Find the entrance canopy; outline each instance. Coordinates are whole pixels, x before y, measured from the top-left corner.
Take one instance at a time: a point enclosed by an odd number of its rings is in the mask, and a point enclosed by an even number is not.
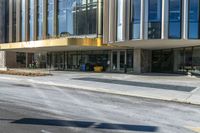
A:
[[[0,44],[0,51],[5,51],[24,52],[36,52],[51,51],[55,51],[80,50],[93,50],[102,48],[105,49],[111,48],[111,45],[110,48],[107,44],[103,44],[101,38],[65,38],[65,37],[63,38],[49,39],[36,41],[22,42],[10,43]]]

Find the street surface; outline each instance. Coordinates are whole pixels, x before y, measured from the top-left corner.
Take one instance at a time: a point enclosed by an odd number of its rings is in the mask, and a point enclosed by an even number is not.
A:
[[[155,100],[124,96],[79,90],[64,87],[48,86],[34,83],[0,80],[0,133],[149,133],[192,133],[199,132],[200,124],[200,106]]]

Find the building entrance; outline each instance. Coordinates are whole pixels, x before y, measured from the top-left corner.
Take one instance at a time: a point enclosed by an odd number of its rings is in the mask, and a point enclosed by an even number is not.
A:
[[[129,72],[133,71],[133,50],[119,50],[115,51],[112,51],[111,54],[111,70],[114,72]]]
[[[85,71],[94,71],[95,66],[96,67],[100,67],[104,69],[101,71],[110,72],[132,72],[133,70],[133,50],[104,50],[100,51],[76,51],[56,52],[52,52],[47,54],[47,66],[55,69],[56,70],[66,70]]]
[[[118,72],[123,71],[126,63],[126,51],[112,51],[111,56],[112,61],[111,59],[112,72],[113,71],[114,72]]]
[[[169,73],[173,72],[173,50],[169,49],[171,50],[158,50],[152,51],[152,72],[171,72]]]

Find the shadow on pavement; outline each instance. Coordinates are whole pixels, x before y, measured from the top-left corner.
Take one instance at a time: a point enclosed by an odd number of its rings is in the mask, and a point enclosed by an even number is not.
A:
[[[82,128],[90,128],[103,129],[120,130],[134,131],[145,132],[155,132],[159,129],[158,128],[154,126],[136,125],[121,124],[103,123],[90,122],[82,121],[73,121],[63,120],[45,119],[40,119],[28,118],[24,118],[19,120],[17,120],[10,123],[19,124],[37,125],[55,126],[75,127]]]
[[[86,77],[82,78],[73,78],[73,80],[87,81],[96,82],[104,83],[113,84],[123,85],[136,86],[141,87],[154,88],[158,89],[171,90],[179,91],[190,92],[197,88],[196,87],[186,86],[173,85],[165,84],[148,83],[142,82],[131,81],[119,80],[111,79],[95,78]]]

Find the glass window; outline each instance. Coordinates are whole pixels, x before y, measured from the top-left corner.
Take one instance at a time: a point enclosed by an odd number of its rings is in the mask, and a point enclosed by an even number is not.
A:
[[[189,30],[188,37],[191,39],[198,39],[199,37],[199,14],[200,16],[199,11],[199,0],[189,0]]]
[[[65,0],[58,0],[58,32],[59,36],[61,34],[63,34],[67,32],[67,27],[66,29],[67,26],[67,22],[66,24],[67,20],[67,11],[66,13],[67,7],[67,1]]]
[[[33,41],[34,39],[34,0],[30,0],[29,3],[29,28],[30,32],[29,30],[30,34],[29,32],[30,37],[30,41]]]
[[[131,28],[130,32],[131,36],[130,34],[130,39],[139,39],[140,37],[140,29],[141,13],[141,0],[133,0],[132,2],[131,9],[132,7],[131,14],[131,24],[130,26]]]
[[[66,24],[66,30],[67,34],[72,35],[74,35],[74,30],[73,26],[74,28],[74,23],[76,23],[76,19],[72,16],[74,16],[74,11],[76,7],[76,0],[67,0],[67,3],[66,8],[67,6],[66,11],[66,17],[67,15]]]
[[[39,40],[42,39],[43,35],[43,0],[38,0],[38,38]]]
[[[122,41],[123,39],[123,0],[117,0],[117,41]]]
[[[16,1],[14,0],[13,3],[13,18],[12,19],[13,23],[12,21],[13,26],[12,33],[12,41],[15,42],[16,42]]]
[[[161,24],[162,8],[162,0],[149,0],[149,8],[148,23],[148,38],[151,39],[160,39],[161,37]]]
[[[25,7],[25,1],[27,0],[22,0],[21,5],[21,40],[24,41],[26,40],[25,27],[25,18],[26,14]]]
[[[97,15],[97,0],[67,0],[67,9],[66,13],[67,17],[66,22],[67,23],[66,28],[67,34],[69,35],[73,34],[74,35],[81,35],[96,34],[97,24],[96,25]]]
[[[87,8],[88,6],[88,26],[89,30],[88,28],[88,34],[95,34],[97,29],[96,27],[97,23],[96,25],[97,21],[96,22],[97,18],[96,20],[97,16],[97,0],[89,0],[88,3]]]
[[[199,75],[200,73],[200,47],[194,47],[193,52],[193,59],[192,63],[193,61],[193,66],[194,72],[198,73]]]
[[[47,17],[47,37],[49,37],[49,38],[53,36],[54,34],[54,27],[53,29],[54,25],[54,0],[48,0],[48,4],[47,8],[48,6]]]
[[[88,21],[87,15],[88,11],[87,10],[87,4],[86,0],[77,0],[77,4],[76,7],[77,5],[75,12],[76,12],[74,17],[75,17],[77,21],[75,26],[77,27],[75,27],[76,31],[76,35],[82,35],[86,34],[84,35],[88,34],[88,26],[87,19]]]
[[[169,0],[169,38],[173,39],[177,39],[181,38],[181,7],[182,3],[181,0]]]

